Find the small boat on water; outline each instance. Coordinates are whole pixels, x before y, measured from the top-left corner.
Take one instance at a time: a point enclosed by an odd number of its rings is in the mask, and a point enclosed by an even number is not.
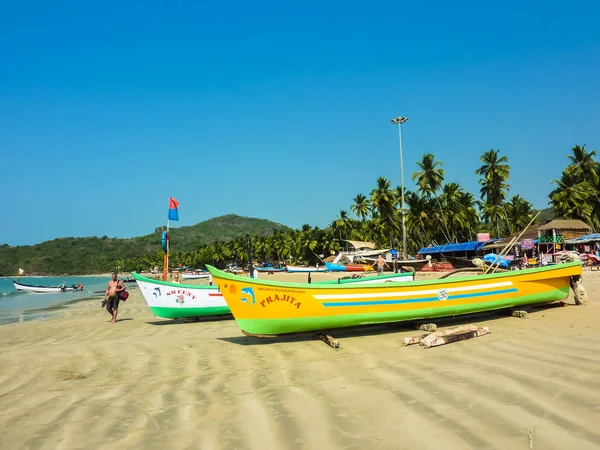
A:
[[[217,286],[186,285],[147,278],[134,272],[132,274],[152,312],[156,317],[172,319],[217,316],[230,314],[230,310]],[[313,284],[355,284],[409,282],[414,280],[412,274],[407,273],[368,277],[343,278],[317,282]]]
[[[18,282],[13,280],[13,283],[17,291],[22,291],[36,293],[58,293],[62,292],[83,291],[83,285],[81,284],[73,285],[69,287],[64,283],[58,286],[48,286],[30,285]]]
[[[354,285],[288,283],[234,276],[210,266],[208,268],[240,328],[245,335],[262,336],[415,320],[430,319],[555,302],[569,296],[570,285],[576,286],[576,297],[581,281],[582,267],[579,261],[525,270],[428,280],[400,284],[384,283]]]

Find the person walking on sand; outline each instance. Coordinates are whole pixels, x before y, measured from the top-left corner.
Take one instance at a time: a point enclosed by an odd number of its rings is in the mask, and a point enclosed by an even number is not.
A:
[[[119,292],[124,291],[125,287],[121,281],[117,279],[117,274],[113,272],[112,278],[109,282],[105,293],[104,300],[103,304],[106,304],[106,308],[108,312],[112,318],[111,322],[115,323],[117,319],[118,309],[120,299],[119,298]]]
[[[377,267],[378,276],[379,276],[383,273],[385,262],[385,261],[380,253],[376,261]]]

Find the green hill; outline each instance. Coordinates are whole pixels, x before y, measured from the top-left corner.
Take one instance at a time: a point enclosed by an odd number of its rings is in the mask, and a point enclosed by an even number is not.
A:
[[[107,272],[113,270],[114,263],[118,258],[132,257],[148,253],[162,252],[161,245],[162,228],[158,228],[154,233],[144,236],[126,239],[102,237],[73,238],[69,237],[56,239],[31,246],[21,246],[13,247],[6,245],[0,246],[0,276],[14,276],[21,267],[29,274],[33,273],[42,275],[55,274],[79,274]],[[225,241],[245,236],[265,236],[275,230],[289,230],[290,228],[277,223],[262,219],[242,217],[235,215],[226,215],[207,220],[195,225],[171,229],[171,252],[185,252],[219,240]]]
[[[538,221],[543,221],[552,220],[556,218],[554,212],[552,208],[548,208],[541,210],[541,213],[538,217]]]

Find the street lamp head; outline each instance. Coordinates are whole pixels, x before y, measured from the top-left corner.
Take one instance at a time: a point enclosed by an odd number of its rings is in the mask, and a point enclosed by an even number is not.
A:
[[[394,124],[400,124],[404,123],[408,121],[408,118],[406,117],[400,117],[400,116],[391,120],[391,123]]]

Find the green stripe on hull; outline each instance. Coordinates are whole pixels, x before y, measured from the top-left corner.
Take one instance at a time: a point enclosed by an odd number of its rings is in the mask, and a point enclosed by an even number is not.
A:
[[[520,297],[463,305],[399,311],[366,313],[291,319],[243,319],[237,320],[239,327],[244,331],[251,334],[275,335],[288,333],[329,329],[407,321],[411,320],[440,318],[480,312],[490,311],[520,306],[548,303],[565,299],[569,294],[569,286],[548,292]]]
[[[155,306],[150,308],[153,314],[158,317],[163,318],[175,319],[182,318],[213,316],[231,314],[230,309],[226,306],[207,307],[197,308],[182,308],[160,307]]]

